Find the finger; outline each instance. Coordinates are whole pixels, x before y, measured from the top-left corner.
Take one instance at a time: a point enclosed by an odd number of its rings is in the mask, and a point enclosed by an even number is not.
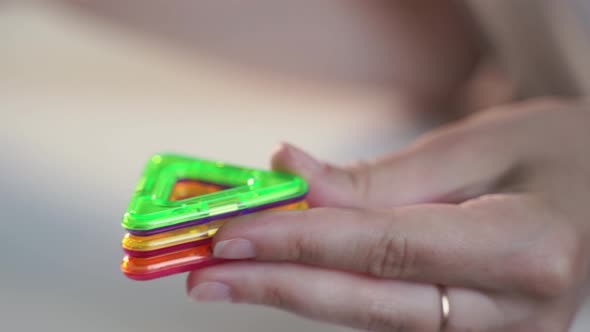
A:
[[[269,263],[242,262],[216,266],[191,272],[187,280],[187,290],[192,299],[199,301],[230,301],[236,303],[246,303],[276,307],[306,317],[372,331],[439,331],[441,319],[441,302],[439,290],[435,286],[372,278],[344,272],[314,268],[302,265]],[[484,294],[472,290],[451,288],[446,290],[452,308],[446,331],[484,330],[488,327],[502,323],[502,316],[493,299]]]
[[[381,158],[347,167],[338,167],[319,161],[300,149],[285,143],[273,154],[272,163],[274,169],[299,174],[307,180],[310,188],[309,201],[312,206],[353,207],[368,207],[381,208],[419,203],[448,202],[459,202],[489,192],[494,183],[511,169],[517,157],[518,148],[516,144],[506,145],[495,141],[492,136],[485,140],[475,135],[468,125],[460,124],[429,135],[407,149]]]
[[[499,195],[465,205],[427,205],[399,208],[392,211],[370,211],[351,209],[318,208],[305,211],[274,213],[270,212],[239,218],[226,224],[219,230],[214,239],[214,256],[226,259],[255,259],[259,261],[283,262],[287,261],[370,274],[379,277],[430,283],[490,289],[543,291],[543,284],[549,288],[553,287],[535,276],[555,275],[553,284],[559,284],[561,270],[569,270],[567,266],[560,266],[562,259],[546,260],[552,257],[558,242],[564,239],[546,240],[548,232],[545,226],[552,217],[546,215],[540,207],[517,196]],[[540,214],[531,216],[531,211],[535,211]],[[528,239],[524,244],[522,238]]]
[[[456,267],[472,266],[471,262],[483,259],[481,250],[466,243],[470,236],[477,236],[478,232],[473,234],[471,224],[457,207],[450,206],[434,206],[418,208],[402,208],[397,212],[348,209],[318,208],[300,212],[279,214],[268,213],[240,218],[225,224],[214,237],[214,256],[225,259],[255,259],[259,261],[282,262],[295,262],[368,274],[377,277],[438,284],[481,286],[489,282],[488,274]],[[471,250],[465,251],[465,246]]]

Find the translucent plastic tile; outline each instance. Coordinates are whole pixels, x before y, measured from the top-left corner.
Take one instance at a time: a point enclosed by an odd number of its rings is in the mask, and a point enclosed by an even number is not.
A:
[[[210,243],[212,238],[220,227],[229,219],[221,219],[208,223],[170,231],[147,236],[140,236],[127,233],[122,241],[122,246],[125,252],[130,255],[136,257],[148,257],[197,246]],[[302,210],[308,207],[306,201],[302,201],[276,207],[269,210]]]
[[[160,154],[152,157],[147,163],[123,218],[122,225],[131,234],[146,236],[169,231],[185,227],[207,223],[216,220],[267,209],[286,204],[301,201],[307,192],[307,183],[301,178],[292,174],[241,167],[220,162],[170,154]],[[194,180],[225,188],[220,191],[215,191],[194,197],[178,200],[170,200],[173,189],[178,183],[186,180]]]
[[[186,249],[162,255],[146,258],[133,257],[128,255],[123,258],[121,265],[121,269],[126,276],[135,280],[150,280],[190,271],[196,269],[223,262],[212,257],[211,252],[211,245],[204,245],[198,247]]]

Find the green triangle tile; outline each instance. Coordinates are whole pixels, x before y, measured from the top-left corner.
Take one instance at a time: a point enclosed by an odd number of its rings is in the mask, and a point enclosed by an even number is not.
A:
[[[301,178],[292,174],[241,167],[220,162],[172,154],[158,154],[150,158],[136,187],[123,218],[122,226],[131,233],[139,235],[148,235],[188,226],[204,223],[213,220],[247,213],[303,199],[307,192],[307,183]],[[170,201],[169,197],[174,186],[180,180],[196,180],[223,186],[229,188],[221,191],[178,201]]]

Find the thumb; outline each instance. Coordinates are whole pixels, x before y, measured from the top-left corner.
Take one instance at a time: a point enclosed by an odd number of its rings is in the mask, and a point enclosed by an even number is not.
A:
[[[357,163],[351,166],[339,167],[318,160],[300,149],[285,143],[273,154],[272,169],[298,174],[307,180],[309,187],[308,203],[312,206],[382,208],[421,203],[457,203],[489,192],[498,179],[511,168],[511,160],[504,154],[491,151],[489,146],[479,147],[477,145],[491,140],[476,140],[469,142],[450,135],[434,135],[442,137],[430,137],[401,152],[387,155],[375,160]]]

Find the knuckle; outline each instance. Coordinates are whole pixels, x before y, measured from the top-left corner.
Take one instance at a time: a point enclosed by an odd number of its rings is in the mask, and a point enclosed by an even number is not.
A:
[[[262,302],[268,305],[276,307],[280,307],[282,308],[286,302],[284,298],[283,292],[277,287],[268,286],[266,290],[265,295]]]
[[[566,230],[554,236],[551,240],[547,248],[554,248],[546,254],[551,263],[546,265],[544,271],[547,287],[555,293],[558,294],[568,291],[578,283],[578,279],[581,273],[580,268],[582,265],[583,250],[581,241],[579,235],[572,230]]]
[[[359,198],[362,200],[368,200],[370,195],[372,186],[371,182],[371,164],[366,161],[359,161],[347,169],[345,173],[348,177],[352,187],[353,191],[358,194]]]
[[[289,311],[294,311],[298,307],[295,297],[291,295],[287,292],[279,285],[268,285],[263,293],[262,298],[259,302],[262,304]]]
[[[390,232],[384,232],[374,244],[369,252],[367,272],[371,275],[379,277],[398,278],[407,277],[411,273],[415,258],[414,254],[410,249],[408,239],[403,236],[397,236]]]
[[[395,314],[388,310],[384,310],[384,308],[376,308],[374,307],[366,313],[364,320],[364,329],[368,331],[406,332],[410,331],[408,325]]]
[[[286,259],[290,261],[308,263],[317,262],[321,255],[321,249],[319,243],[313,234],[310,234],[304,231],[289,233],[287,247],[287,255]]]
[[[567,292],[577,285],[580,280],[583,270],[583,261],[584,251],[582,242],[576,233],[566,227],[560,227],[560,229],[552,233],[545,239],[539,242],[539,247],[535,250],[531,250],[526,254],[524,254],[521,269],[523,273],[522,283],[524,284],[527,291],[535,295],[546,298],[553,298],[558,297]]]

